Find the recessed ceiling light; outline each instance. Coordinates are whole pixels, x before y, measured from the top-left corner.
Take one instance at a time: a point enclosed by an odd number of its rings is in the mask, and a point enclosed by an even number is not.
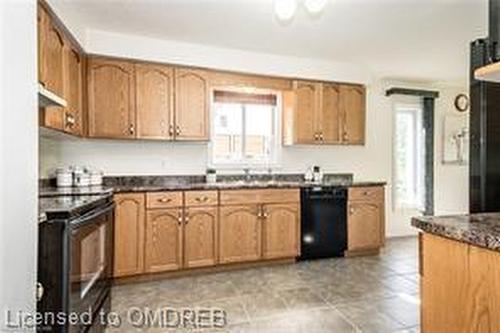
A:
[[[276,0],[275,3],[275,12],[279,20],[284,21],[288,21],[292,19],[294,15],[297,8],[297,4],[296,0]]]
[[[304,5],[308,12],[312,14],[317,14],[321,12],[325,7],[328,1],[329,0],[304,0]]]

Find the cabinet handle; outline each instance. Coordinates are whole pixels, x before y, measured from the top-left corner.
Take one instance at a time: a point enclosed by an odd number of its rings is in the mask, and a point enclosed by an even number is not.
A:
[[[169,127],[169,128],[168,132],[169,136],[173,136],[174,134],[174,126],[170,124]]]
[[[314,135],[314,139],[316,142],[319,138],[318,133],[315,133]]]
[[[178,212],[178,216],[177,221],[178,219],[178,224],[180,227],[183,221],[182,211],[180,211]]]
[[[199,203],[208,201],[208,197],[204,196],[202,197],[198,197],[194,199],[198,202],[199,202]]]
[[[170,198],[161,198],[157,200],[158,202],[163,203],[168,203],[172,201],[172,199]]]
[[[319,137],[322,142],[324,139],[323,133],[321,132],[320,131]]]
[[[367,196],[371,193],[369,191],[365,191],[364,190],[363,195]]]
[[[343,136],[343,140],[348,140],[348,133],[344,131]]]
[[[177,124],[175,133],[178,137],[180,135],[181,131],[180,132],[180,128]]]
[[[354,209],[355,208],[351,207],[349,209],[349,214],[352,215],[354,214]]]
[[[135,133],[135,128],[134,124],[130,124],[129,127],[129,133],[130,135],[134,135]]]
[[[67,112],[65,113],[66,127],[72,128],[75,124],[76,123],[75,118],[71,113]]]
[[[258,218],[262,218],[262,207],[258,207],[260,208],[257,208],[257,212],[256,214]]]
[[[186,226],[188,224],[190,219],[187,210],[184,215],[184,222]]]

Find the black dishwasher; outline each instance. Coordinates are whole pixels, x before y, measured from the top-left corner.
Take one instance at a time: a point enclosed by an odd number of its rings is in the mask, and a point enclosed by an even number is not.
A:
[[[347,248],[347,189],[343,187],[310,187],[301,189],[301,255],[300,259],[308,259],[325,258],[343,256],[344,252]]]

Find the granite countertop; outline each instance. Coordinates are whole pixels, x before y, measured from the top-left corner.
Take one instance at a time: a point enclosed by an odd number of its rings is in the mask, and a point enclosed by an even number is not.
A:
[[[500,213],[482,213],[480,214],[440,216],[430,217],[416,217],[412,218],[411,224],[424,232],[429,233],[481,247],[487,248],[493,250],[500,251]]]
[[[38,222],[40,223],[62,216],[70,216],[74,213],[83,209],[102,200],[108,199],[112,193],[106,193],[108,194],[92,195],[70,195],[55,197],[40,197],[38,203]]]
[[[120,184],[104,186],[97,186],[82,188],[67,188],[47,187],[41,188],[39,193],[40,197],[54,197],[64,195],[74,196],[104,194],[134,192],[154,192],[165,191],[188,190],[218,190],[241,189],[289,188],[300,188],[322,186],[341,186],[352,187],[383,186],[387,182],[373,182],[329,181],[320,183],[316,183],[300,181],[288,181],[278,180],[276,181],[223,181],[214,183],[198,182],[168,182],[161,184]]]

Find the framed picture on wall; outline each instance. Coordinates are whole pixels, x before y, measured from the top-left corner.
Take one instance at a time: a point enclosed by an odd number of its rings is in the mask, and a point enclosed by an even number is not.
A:
[[[444,117],[443,144],[443,164],[451,164],[464,165],[468,163],[469,153],[469,136],[468,117],[466,114],[454,115],[447,115]]]

